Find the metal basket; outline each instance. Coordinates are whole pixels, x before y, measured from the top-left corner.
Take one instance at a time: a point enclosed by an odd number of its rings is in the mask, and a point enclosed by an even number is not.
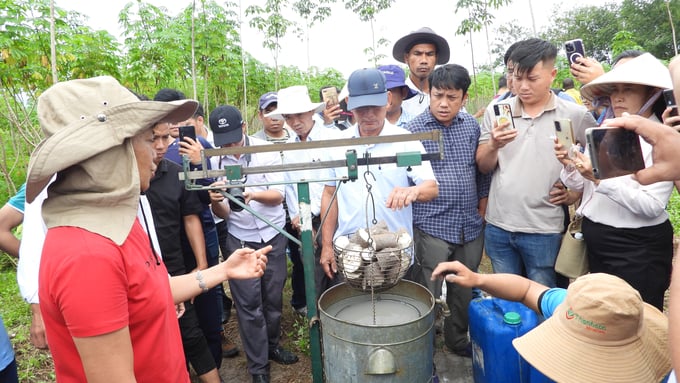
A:
[[[413,252],[413,245],[410,236],[407,243],[401,243],[398,247],[386,248],[377,251],[371,246],[366,244],[362,245],[350,242],[348,236],[342,236],[335,239],[333,245],[337,267],[344,277],[348,285],[359,290],[377,292],[389,289],[397,284],[404,276],[411,263]]]

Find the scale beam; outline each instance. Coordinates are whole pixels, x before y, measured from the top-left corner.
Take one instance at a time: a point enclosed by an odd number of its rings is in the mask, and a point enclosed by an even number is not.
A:
[[[321,383],[323,379],[323,368],[321,358],[320,324],[316,306],[316,291],[314,283],[314,270],[316,263],[314,255],[312,219],[310,204],[309,182],[346,181],[355,181],[358,177],[359,166],[386,164],[393,163],[400,167],[418,166],[424,161],[440,160],[444,158],[443,140],[439,130],[424,133],[339,139],[264,145],[234,147],[202,150],[201,157],[202,170],[191,172],[188,158],[183,155],[183,173],[178,174],[188,190],[209,190],[218,189],[227,199],[232,200],[246,211],[254,215],[296,243],[301,243],[304,268],[305,290],[308,312],[307,316],[309,329],[313,379],[314,383]],[[223,189],[233,187],[247,187],[255,184],[244,184],[245,175],[252,174],[334,168],[347,168],[347,177],[331,179],[322,179],[323,175],[318,173],[316,180],[305,179],[279,182],[284,184],[297,183],[300,208],[300,220],[301,226],[300,241],[290,237],[284,229],[276,226],[257,213],[249,206],[239,201]],[[207,157],[268,152],[284,152],[296,150],[335,148],[348,148],[345,154],[345,159],[339,160],[316,161],[309,163],[289,163],[280,165],[263,167],[244,167],[240,165],[232,165],[216,170],[209,170]],[[406,152],[396,153],[392,156],[372,157],[367,153],[362,156],[357,155],[357,151],[351,148],[356,146],[424,140],[438,141],[439,149],[437,153]],[[198,185],[195,180],[207,178],[225,178],[230,181],[225,185],[213,187]]]

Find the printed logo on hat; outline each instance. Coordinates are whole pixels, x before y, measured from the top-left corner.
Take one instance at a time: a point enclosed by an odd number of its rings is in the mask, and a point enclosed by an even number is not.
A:
[[[565,313],[566,319],[571,320],[575,320],[582,325],[586,327],[587,330],[599,333],[606,333],[606,325],[602,323],[598,323],[591,320],[586,319],[582,317],[577,313],[570,307]]]
[[[218,127],[221,128],[229,127],[231,125],[227,122],[229,121],[225,118],[220,118],[218,121]]]

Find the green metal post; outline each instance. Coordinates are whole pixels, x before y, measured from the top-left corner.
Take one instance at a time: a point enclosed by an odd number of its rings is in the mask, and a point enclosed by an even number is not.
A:
[[[317,309],[315,281],[314,274],[316,263],[314,252],[311,207],[310,203],[309,182],[301,182],[297,184],[300,209],[300,220],[303,264],[304,268],[305,291],[307,306],[307,318],[309,322],[309,332],[313,382],[318,383],[323,383],[323,368],[321,354],[321,349],[319,321]]]

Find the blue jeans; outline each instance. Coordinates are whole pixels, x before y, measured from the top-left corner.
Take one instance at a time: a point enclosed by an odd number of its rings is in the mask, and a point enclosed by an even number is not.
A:
[[[552,234],[528,233],[510,232],[488,223],[485,229],[485,250],[491,261],[495,273],[509,273],[521,275],[525,275],[530,279],[549,287],[556,287],[556,277],[554,269],[555,260],[560,247],[562,235],[558,233]]]

